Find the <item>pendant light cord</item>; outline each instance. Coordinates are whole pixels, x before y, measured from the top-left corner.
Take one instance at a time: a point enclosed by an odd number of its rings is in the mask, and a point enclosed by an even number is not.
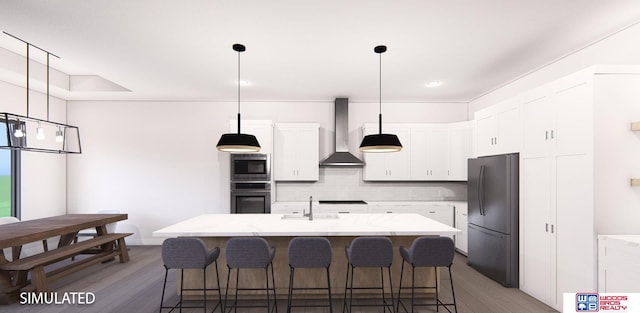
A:
[[[379,134],[382,134],[382,123],[381,104],[381,90],[382,82],[381,84],[382,79],[381,75],[382,75],[381,65],[382,63],[381,59],[382,57],[382,53],[379,53]]]
[[[238,134],[241,134],[241,125],[240,118],[241,120],[240,113],[240,68],[240,51],[238,51],[238,82],[237,80],[238,88],[238,103],[237,105],[238,109],[237,120],[238,126],[237,124]]]

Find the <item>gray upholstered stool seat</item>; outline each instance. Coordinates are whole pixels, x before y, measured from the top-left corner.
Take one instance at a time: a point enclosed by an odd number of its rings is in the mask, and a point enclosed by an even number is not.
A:
[[[400,292],[404,289],[411,289],[411,312],[413,312],[415,306],[436,306],[436,312],[441,304],[447,311],[452,312],[447,306],[453,306],[456,313],[457,308],[451,273],[451,266],[453,261],[455,245],[452,239],[448,237],[420,237],[414,240],[414,241],[409,249],[401,246],[399,249],[403,259],[402,270],[403,271],[405,262],[410,264],[412,267],[411,287],[402,287],[402,271],[401,273],[400,284],[398,292],[398,309],[402,306],[407,312],[407,309],[400,298]],[[449,276],[451,283],[451,288],[453,303],[444,303],[439,299],[438,280],[438,274],[437,267],[447,267],[449,272]],[[415,269],[418,267],[434,267],[436,286],[427,286],[415,287]],[[436,299],[435,303],[423,303],[419,304],[415,303],[415,289],[436,289]]]
[[[353,289],[378,289],[381,291],[383,312],[389,309],[391,313],[395,312],[391,274],[391,266],[393,258],[393,248],[391,240],[386,237],[358,237],[353,240],[350,246],[345,248],[348,264],[345,286],[345,293],[343,307],[343,313],[347,309],[350,313],[353,306],[378,306],[365,304],[353,305]],[[381,287],[353,287],[354,275],[354,269],[359,267],[379,267],[380,271]],[[386,267],[388,271],[389,287],[391,299],[391,305],[388,304],[385,294],[383,268]],[[347,291],[349,291],[348,305],[347,302]]]
[[[291,240],[288,247],[288,261],[290,268],[290,277],[288,293],[287,313],[291,312],[291,307],[329,307],[330,312],[333,312],[332,305],[330,278],[329,270],[332,259],[332,250],[330,242],[327,238],[317,237],[298,237]],[[326,269],[327,284],[327,288],[294,288],[294,274],[296,268],[322,268]],[[318,290],[321,289],[326,289],[328,293],[328,305],[299,305],[294,306],[292,303],[293,294],[293,290]]]
[[[224,312],[227,312],[227,308],[233,308],[236,313],[238,307],[257,307],[255,306],[239,306],[237,300],[239,290],[257,290],[254,288],[241,288],[238,286],[240,269],[244,268],[259,269],[264,268],[265,272],[266,288],[260,290],[265,290],[267,303],[265,306],[257,306],[267,308],[267,312],[271,312],[274,308],[277,313],[274,272],[272,262],[275,255],[275,248],[271,247],[266,240],[260,237],[235,237],[230,239],[226,243],[225,254],[228,270],[225,298]],[[236,285],[234,302],[230,306],[228,297],[229,287],[229,283],[232,269],[236,269]],[[271,288],[269,285],[269,266],[271,269]],[[273,306],[270,300],[270,291],[273,292]]]
[[[184,291],[195,290],[202,291],[204,296],[203,304],[203,308],[206,313],[206,299],[208,290],[218,290],[218,301],[213,310],[220,306],[222,310],[222,301],[218,271],[217,260],[220,254],[220,250],[217,246],[209,251],[203,240],[196,238],[180,237],[178,238],[170,238],[165,240],[162,245],[162,257],[165,269],[165,275],[160,308],[160,313],[164,308],[173,310],[178,306],[181,313],[183,307],[188,308],[194,308],[183,306],[183,297]],[[163,306],[167,277],[169,269],[181,269],[181,277],[180,288],[181,290],[179,303],[173,306]],[[203,269],[203,289],[183,289],[184,269]],[[211,263],[215,263],[216,270],[217,288],[206,288],[206,269]]]

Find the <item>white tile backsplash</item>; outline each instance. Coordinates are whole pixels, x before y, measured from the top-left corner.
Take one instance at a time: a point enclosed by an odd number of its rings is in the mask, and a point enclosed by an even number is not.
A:
[[[362,168],[321,167],[319,180],[315,182],[276,182],[276,201],[280,202],[297,201],[308,201],[310,195],[317,200],[354,200],[377,201],[466,201],[467,195],[466,182],[366,182],[362,180]]]

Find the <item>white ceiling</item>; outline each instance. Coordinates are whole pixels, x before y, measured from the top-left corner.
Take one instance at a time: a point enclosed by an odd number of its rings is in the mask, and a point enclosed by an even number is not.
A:
[[[70,99],[145,99],[236,100],[237,54],[231,47],[233,43],[244,43],[248,50],[242,54],[242,78],[252,84],[242,88],[242,100],[330,101],[339,96],[349,97],[353,101],[378,101],[378,55],[373,52],[374,45],[386,44],[389,51],[382,55],[383,101],[467,102],[536,69],[640,21],[640,0],[405,0],[401,1],[383,0],[192,0],[188,1],[152,0],[0,0],[0,30],[8,32],[60,56],[60,60],[52,59],[52,66],[73,75],[98,75],[126,88],[132,92],[71,92]],[[24,54],[24,45],[4,34],[0,36],[0,46]],[[424,84],[435,79],[444,82],[440,88],[426,88]]]

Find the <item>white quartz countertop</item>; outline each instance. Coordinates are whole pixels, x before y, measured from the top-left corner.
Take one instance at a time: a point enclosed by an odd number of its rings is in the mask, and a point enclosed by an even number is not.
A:
[[[635,246],[639,246],[640,244],[640,235],[598,235],[598,239],[601,240],[616,240],[626,242],[631,244]]]
[[[461,232],[457,229],[415,213],[389,213],[385,214],[338,214],[338,219],[315,219],[311,221],[304,219],[282,219],[283,214],[205,214],[174,224],[153,232],[153,237],[176,237],[181,236],[204,237],[262,236],[399,236],[446,235],[453,235]]]

